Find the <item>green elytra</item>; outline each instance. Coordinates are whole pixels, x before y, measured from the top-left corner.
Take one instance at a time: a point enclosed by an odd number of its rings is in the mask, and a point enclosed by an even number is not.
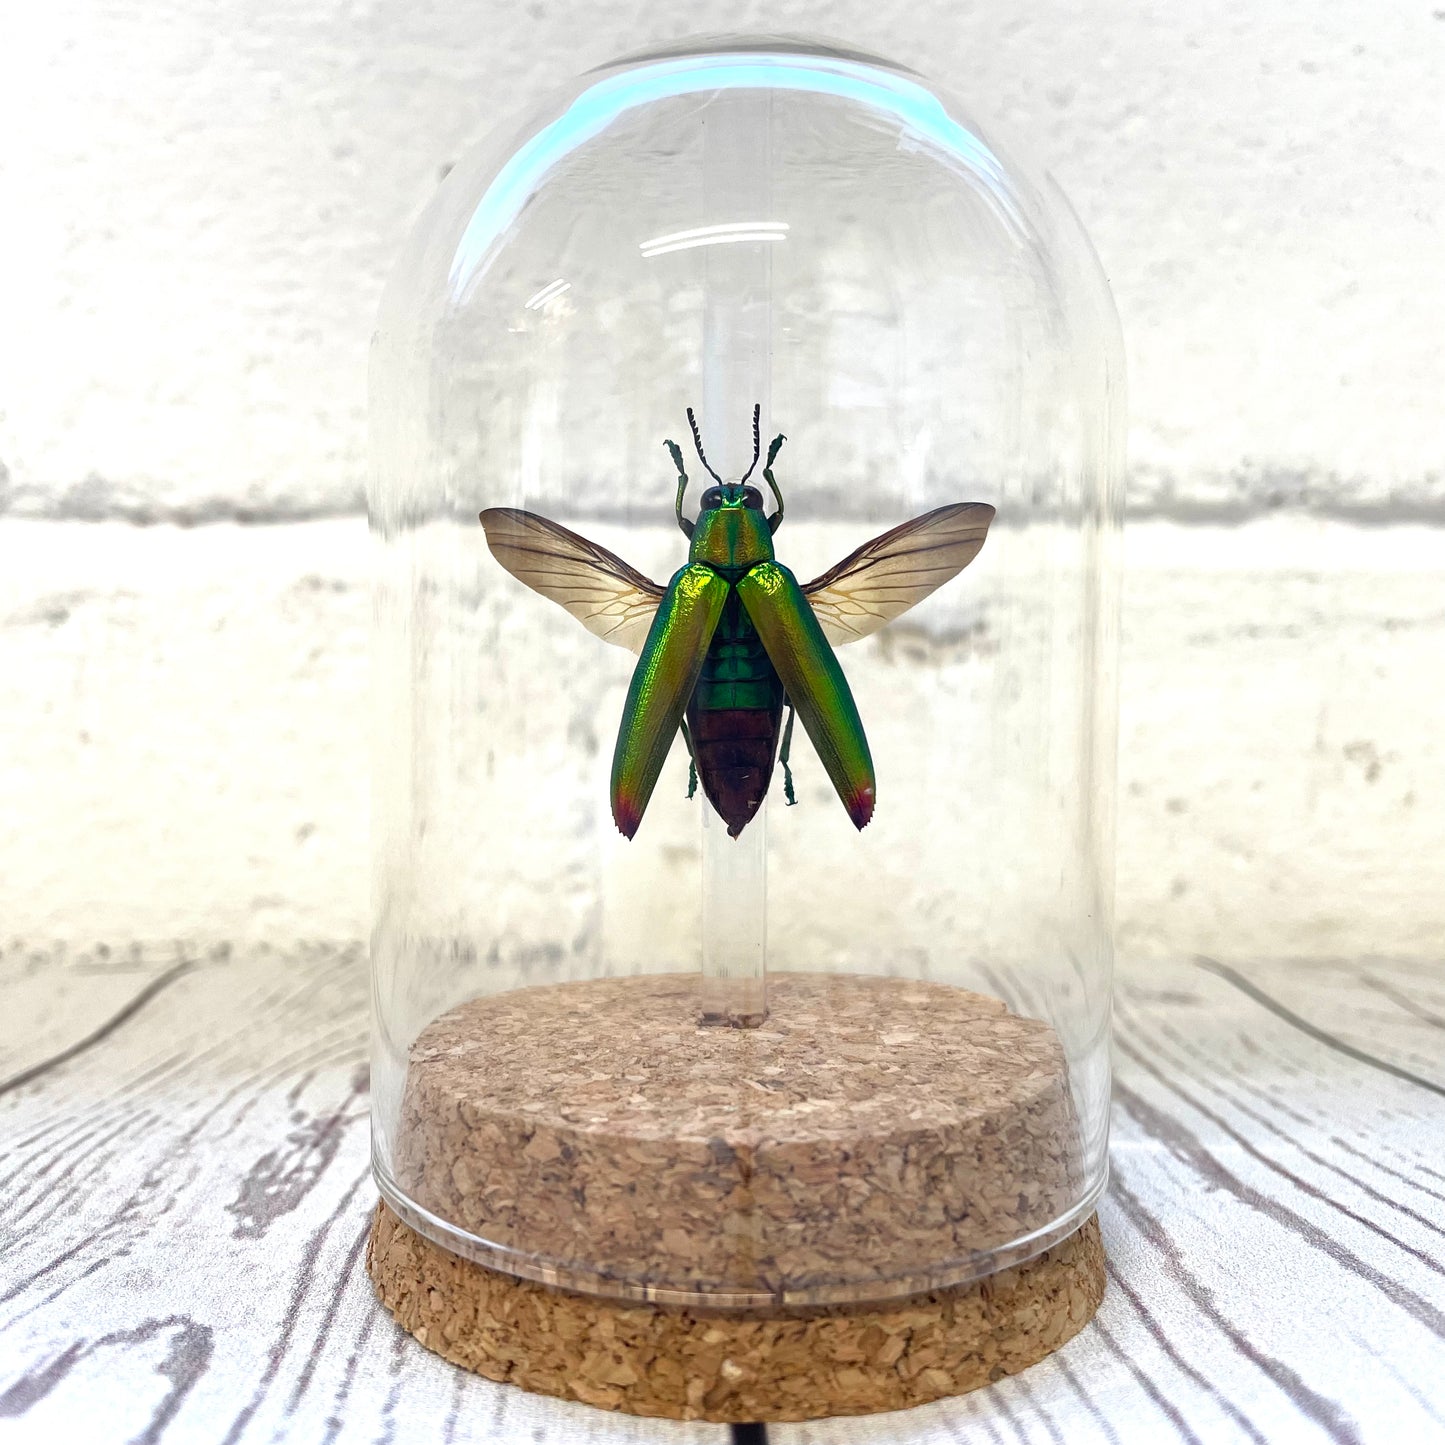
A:
[[[691,798],[697,779],[734,838],[752,820],[768,791],[776,756],[783,766],[786,800],[795,802],[789,760],[794,715],[799,718],[852,822],[861,830],[872,818],[876,794],[873,764],[861,718],[833,647],[869,635],[956,575],[981,549],[995,509],[984,503],[957,503],[938,508],[872,539],[805,587],[775,556],[773,538],[784,517],[784,502],[772,467],[785,437],[774,438],[762,473],[778,506],[766,517],[761,493],[747,483],[760,458],[760,408],[753,409],[754,459],[741,481],[725,484],[707,462],[692,409],[687,414],[700,461],[717,484],[706,489],[695,524],[682,515],[688,480],[679,447],[666,441],[678,474],[674,514],[690,543],[688,560],[663,589],[606,549],[535,513],[496,507],[480,514],[492,551],[504,569],[566,609],[595,635],[639,653],[617,734],[610,787],[613,819],[626,838],[634,837],[676,735],[682,733],[692,761]],[[777,756],[783,708],[791,709]]]
[[[675,508],[679,526],[690,538],[689,561],[672,577],[655,616],[632,679],[619,728],[610,781],[616,826],[630,839],[636,832],[675,734],[681,729],[707,796],[736,837],[755,815],[769,785],[784,700],[790,700],[855,826],[862,829],[872,817],[876,784],[867,738],[846,678],[793,573],[775,558],[772,538],[784,517],[784,504],[772,467],[784,437],[772,441],[763,474],[779,506],[771,517],[764,516],[761,493],[746,484],[759,458],[759,410],[754,409],[754,463],[738,483],[723,483],[707,464],[691,408],[687,413],[701,461],[718,483],[705,492],[696,524],[683,518],[682,505],[688,482],[679,447],[666,442],[679,474]],[[785,755],[785,782],[792,788]]]

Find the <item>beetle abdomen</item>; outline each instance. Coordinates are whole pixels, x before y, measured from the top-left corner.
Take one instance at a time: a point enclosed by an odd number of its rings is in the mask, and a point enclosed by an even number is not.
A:
[[[730,836],[736,837],[755,815],[769,789],[779,737],[783,695],[781,682],[748,616],[734,594],[729,597],[703,663],[686,715],[699,777],[708,800],[727,825]]]
[[[727,825],[730,836],[736,837],[757,812],[767,792],[772,775],[779,734],[781,702],[776,709],[742,708],[717,709],[699,706],[696,694],[687,714],[698,774],[707,798]]]

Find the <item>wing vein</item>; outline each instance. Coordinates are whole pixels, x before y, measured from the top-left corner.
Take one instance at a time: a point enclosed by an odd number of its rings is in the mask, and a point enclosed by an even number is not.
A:
[[[872,539],[803,588],[829,641],[837,645],[865,638],[931,594],[969,564],[981,549],[995,510],[984,503],[955,503],[928,512]]]
[[[664,589],[607,549],[539,515],[514,508],[492,508],[480,514],[488,543],[498,563],[526,586],[562,606],[593,635],[637,653],[641,651]]]

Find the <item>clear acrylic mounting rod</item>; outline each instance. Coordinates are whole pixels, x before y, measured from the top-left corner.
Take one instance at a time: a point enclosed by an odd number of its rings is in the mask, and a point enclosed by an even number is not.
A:
[[[704,799],[702,830],[702,882],[703,972],[700,1014],[702,1023],[735,1027],[756,1027],[766,1019],[766,804],[736,839],[729,838],[725,822]]]
[[[709,458],[724,480],[737,480],[752,460],[752,410],[760,403],[764,427],[770,425],[772,247],[776,241],[749,240],[722,241],[704,247],[704,320],[700,422]],[[737,838],[729,838],[724,821],[702,801],[702,1022],[737,1027],[756,1027],[766,1018],[767,802]],[[771,173],[771,96],[763,90],[732,90],[717,95],[705,114],[703,152],[704,224],[721,226],[772,220]]]

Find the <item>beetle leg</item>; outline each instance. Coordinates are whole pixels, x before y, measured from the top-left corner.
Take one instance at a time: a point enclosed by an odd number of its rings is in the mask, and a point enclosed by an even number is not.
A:
[[[694,523],[682,516],[682,506],[685,492],[689,480],[685,471],[680,448],[670,439],[665,441],[665,445],[670,453],[679,475],[679,481],[676,494],[675,509],[678,524],[684,535],[691,539],[694,532]]]
[[[689,782],[686,797],[689,801],[695,796],[698,784],[698,778],[692,741],[687,723],[684,717],[680,724],[680,728],[689,756]]]
[[[784,501],[780,490],[772,471],[772,465],[785,439],[785,434],[779,434],[770,445],[763,475],[777,501],[777,510],[767,519],[770,533],[776,533],[784,518]]]
[[[795,711],[790,700],[785,698],[785,703],[788,708],[788,718],[784,729],[779,759],[784,775],[784,791],[787,806],[795,806],[797,801],[794,790],[793,780],[789,764],[790,752]]]

